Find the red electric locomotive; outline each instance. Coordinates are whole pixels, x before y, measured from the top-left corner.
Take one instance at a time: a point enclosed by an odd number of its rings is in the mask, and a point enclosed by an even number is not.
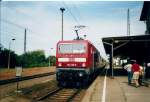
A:
[[[90,80],[93,75],[94,75],[98,68],[100,68],[101,62],[100,64],[101,57],[100,59],[100,54],[96,48],[87,40],[72,40],[68,41],[60,41],[57,43],[56,60],[56,68],[57,72],[56,74],[56,78],[60,86],[61,85],[65,85],[69,82],[83,82],[85,85]]]

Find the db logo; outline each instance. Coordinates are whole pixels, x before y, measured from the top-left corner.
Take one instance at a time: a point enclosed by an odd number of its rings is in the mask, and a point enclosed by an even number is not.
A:
[[[77,65],[75,64],[67,64],[67,66],[71,66],[72,67]]]
[[[69,58],[70,63],[71,62],[74,62],[74,58]]]

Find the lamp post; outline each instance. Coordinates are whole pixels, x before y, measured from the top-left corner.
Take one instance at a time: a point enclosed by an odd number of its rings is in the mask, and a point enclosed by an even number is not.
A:
[[[10,54],[11,42],[12,41],[17,40],[13,38],[13,39],[10,40],[9,45],[9,49],[8,62],[8,70],[10,67]]]
[[[60,10],[62,14],[62,39],[61,39],[63,42],[63,13],[65,10],[66,9],[62,7],[61,9],[60,7]]]
[[[50,56],[49,56],[49,67],[50,67],[50,62],[52,62],[50,61]],[[52,52],[53,48],[50,48],[50,53]],[[51,54],[50,54],[51,55]]]
[[[112,43],[102,42],[104,43],[110,46],[111,46],[111,60],[110,58],[111,62],[110,65],[112,70],[112,74],[111,72],[112,75],[112,78],[114,78],[113,65],[113,50],[114,52],[113,45],[113,41]]]

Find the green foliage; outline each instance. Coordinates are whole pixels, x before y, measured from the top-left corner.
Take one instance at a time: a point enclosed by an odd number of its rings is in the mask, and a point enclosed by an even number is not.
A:
[[[4,68],[8,66],[8,62],[9,50],[7,49],[2,49],[4,50],[0,50],[0,67],[2,68],[3,67]],[[14,66],[18,64],[18,59],[17,61],[18,55],[16,54],[12,51],[10,51],[10,68],[14,67],[16,67]]]
[[[49,61],[50,60],[46,59],[45,54],[43,50],[38,50],[36,51],[28,52],[25,54],[24,54],[21,56],[22,62],[23,67],[39,67],[48,66],[49,65]],[[53,61],[54,61],[56,60],[52,60],[52,61],[52,63],[56,63],[54,62]]]
[[[50,61],[50,66],[55,66],[56,64],[56,57],[54,56],[50,56],[47,58],[48,64]]]
[[[55,65],[56,60],[55,56],[51,56],[47,58],[45,56],[45,52],[42,50],[37,50],[35,51],[28,52],[19,56],[13,52],[11,50],[10,53],[10,67],[14,67],[13,68],[16,66],[31,67],[44,67],[49,66],[49,60],[50,62],[51,67],[53,65]],[[8,64],[8,60],[9,50],[5,49],[3,50],[1,50],[0,53],[0,65],[1,69],[3,67],[4,69],[4,67],[6,68]]]

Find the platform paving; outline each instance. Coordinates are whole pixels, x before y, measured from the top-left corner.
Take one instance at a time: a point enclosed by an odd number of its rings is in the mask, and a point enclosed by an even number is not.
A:
[[[119,76],[113,78],[115,79],[113,79],[110,77],[106,77],[106,84],[105,95],[105,99],[104,96],[102,100],[103,93],[104,95],[103,89],[104,85],[104,76],[98,76],[97,78],[89,88],[86,93],[84,98],[83,98],[82,102],[150,102],[150,87],[145,86],[141,86],[137,88],[133,86],[129,86],[127,82],[127,77],[125,76],[121,76],[121,77]]]

